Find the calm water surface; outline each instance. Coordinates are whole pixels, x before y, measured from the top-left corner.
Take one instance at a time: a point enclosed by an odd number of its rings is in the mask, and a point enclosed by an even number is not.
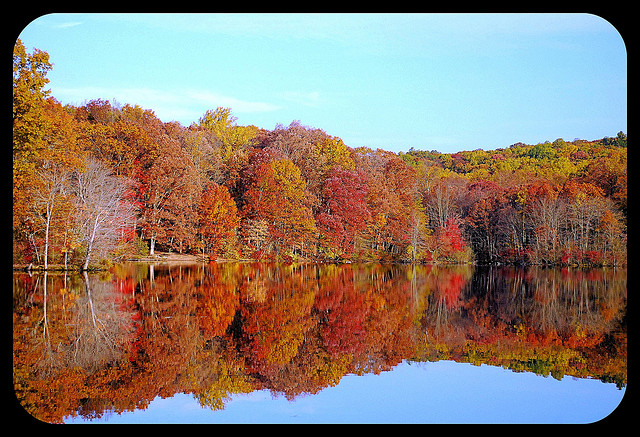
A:
[[[484,268],[469,266],[428,266],[361,264],[339,265],[244,263],[216,263],[205,265],[122,264],[100,274],[13,273],[14,385],[17,398],[26,411],[39,420],[54,423],[459,423],[590,423],[608,416],[624,397],[627,381],[627,273],[625,269]]]

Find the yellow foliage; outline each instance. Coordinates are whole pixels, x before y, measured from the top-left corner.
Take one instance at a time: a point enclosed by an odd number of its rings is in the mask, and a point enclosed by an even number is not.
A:
[[[326,159],[326,163],[323,167],[323,171],[329,171],[334,165],[338,165],[347,170],[355,170],[355,164],[351,156],[351,152],[339,137],[332,137],[334,138],[327,139],[316,145],[316,153]]]

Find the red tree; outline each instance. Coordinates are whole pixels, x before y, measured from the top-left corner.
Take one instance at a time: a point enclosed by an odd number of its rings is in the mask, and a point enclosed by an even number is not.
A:
[[[334,247],[339,253],[348,255],[354,251],[354,241],[360,231],[364,229],[371,215],[366,201],[368,192],[362,173],[358,171],[344,170],[337,166],[332,169],[323,186],[320,212],[315,216],[321,240],[324,246]]]

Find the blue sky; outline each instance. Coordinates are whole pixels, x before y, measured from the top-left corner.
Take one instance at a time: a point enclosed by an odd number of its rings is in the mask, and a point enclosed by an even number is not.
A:
[[[157,398],[144,410],[106,415],[95,422],[126,423],[590,423],[604,418],[617,408],[627,389],[617,390],[613,383],[604,383],[596,379],[581,379],[565,376],[561,381],[527,372],[515,372],[500,367],[443,361],[408,364],[404,362],[390,370],[376,375],[369,373],[361,376],[345,375],[337,386],[325,388],[315,395],[300,395],[290,403],[281,395],[273,398],[266,389],[245,395],[234,395],[223,410],[215,411],[201,407],[191,395],[179,394],[165,399]],[[69,423],[83,423],[79,417]]]
[[[585,14],[260,14],[50,14],[30,22],[19,36],[30,51],[34,47],[48,52],[54,67],[48,75],[53,96],[64,104],[82,105],[86,100],[101,98],[151,108],[162,121],[176,120],[188,127],[208,110],[221,106],[232,108],[238,124],[273,129],[278,122],[286,126],[294,119],[338,137],[351,147],[365,146],[399,152],[413,148],[445,152],[506,147],[518,141],[533,144],[549,140],[596,139],[627,131],[627,62],[624,41],[615,28],[601,17]]]

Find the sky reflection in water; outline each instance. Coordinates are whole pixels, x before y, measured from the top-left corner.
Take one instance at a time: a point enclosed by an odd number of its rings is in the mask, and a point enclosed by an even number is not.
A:
[[[314,395],[303,395],[289,402],[284,396],[272,396],[267,389],[233,396],[225,405],[225,410],[215,411],[201,407],[193,395],[180,393],[170,398],[156,398],[146,410],[107,415],[92,421],[75,418],[67,423],[591,423],[604,418],[616,409],[625,394],[625,388],[619,390],[612,384],[593,379],[582,379],[566,376],[560,381],[526,372],[517,372],[493,366],[444,361],[413,363],[403,362],[391,370],[380,374],[345,375],[336,387],[328,387]]]

